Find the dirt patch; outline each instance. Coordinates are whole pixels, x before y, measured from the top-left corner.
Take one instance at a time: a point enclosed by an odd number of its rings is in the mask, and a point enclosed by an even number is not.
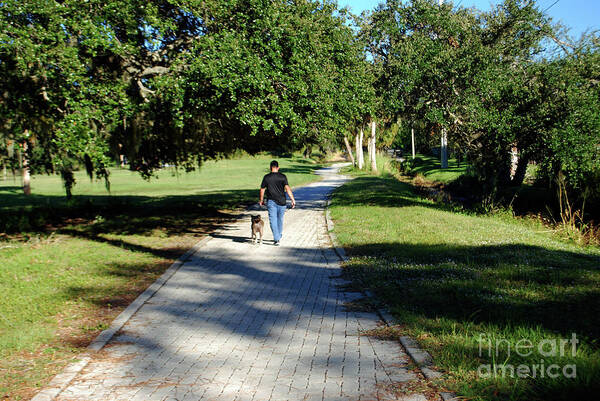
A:
[[[348,302],[343,303],[344,311],[363,312],[370,312],[375,313],[377,310],[370,299],[365,297],[366,298],[362,298]]]
[[[398,365],[391,365],[403,368],[407,368],[416,375],[416,379],[408,382],[394,383],[392,387],[388,390],[393,392],[396,396],[400,398],[408,396],[412,394],[421,394],[425,396],[428,401],[439,401],[439,393],[447,390],[439,386],[437,382],[433,381],[427,380],[419,369],[407,355]],[[387,326],[386,324],[379,327],[361,332],[361,335],[372,337],[382,340],[393,341],[399,342],[399,338],[405,334],[402,325]]]
[[[402,331],[402,326],[398,325],[390,326],[382,324],[382,325],[376,328],[364,331],[363,334],[368,336],[383,340],[399,340],[400,337],[404,335]]]
[[[0,394],[0,400],[27,400],[33,397],[39,389],[38,383],[46,384],[50,379],[61,371],[69,363],[75,361],[76,355],[64,350],[59,350],[49,345],[44,345],[33,351],[21,351],[13,354],[7,358],[3,358],[2,365],[0,368],[0,380],[2,380],[2,387],[9,389],[8,393]]]
[[[397,383],[393,386],[393,391],[398,398],[405,397],[414,394],[421,394],[425,396],[428,401],[439,401],[440,397],[439,393],[446,391],[442,388],[441,388],[425,378],[417,371],[415,373],[420,374],[417,379],[409,382]]]

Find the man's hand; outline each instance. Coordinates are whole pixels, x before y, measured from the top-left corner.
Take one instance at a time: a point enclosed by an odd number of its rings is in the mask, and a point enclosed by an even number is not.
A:
[[[260,199],[262,200],[259,200],[259,205],[262,206],[264,205],[264,200]]]
[[[291,189],[289,185],[285,185],[284,189],[287,193],[291,201],[292,208],[295,208],[296,203]]]

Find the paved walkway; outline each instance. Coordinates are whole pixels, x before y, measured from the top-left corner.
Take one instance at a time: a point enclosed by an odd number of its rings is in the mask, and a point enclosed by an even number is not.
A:
[[[267,221],[266,210],[248,213],[239,221],[220,230],[175,273],[158,292],[141,307],[115,336],[56,399],[63,400],[382,400],[395,399],[389,390],[394,382],[413,380],[415,375],[406,369],[408,359],[398,344],[360,335],[361,331],[376,327],[378,320],[376,314],[347,310],[344,304],[361,296],[356,293],[346,293],[341,290],[339,259],[331,249],[323,212],[326,196],[346,180],[334,168],[319,170],[324,180],[295,190],[298,207],[286,213],[284,236],[280,247],[273,246],[268,224],[263,246],[250,243],[250,214],[260,213]]]

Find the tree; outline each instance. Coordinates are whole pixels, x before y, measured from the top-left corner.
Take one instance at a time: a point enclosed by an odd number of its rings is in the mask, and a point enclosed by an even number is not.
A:
[[[297,2],[293,4],[269,1],[259,5],[252,2],[228,11],[221,21],[217,16],[212,20],[215,25],[209,37],[205,37],[186,61],[189,92],[184,95],[194,107],[215,117],[228,132],[247,139],[248,150],[255,151],[274,146],[294,148],[330,141],[341,143],[349,119],[354,119],[359,107],[355,92],[356,81],[348,78],[364,59],[354,41],[351,29],[346,25],[343,16],[334,16],[335,6],[331,3]],[[229,19],[230,13],[244,16],[242,20]]]
[[[353,155],[352,148],[348,140],[347,136],[344,136],[344,142],[346,149],[347,152],[353,166],[356,166],[356,161]]]
[[[553,32],[547,18],[531,1],[507,0],[488,13],[478,13],[471,9],[455,8],[449,2],[441,6],[430,0],[415,0],[408,3],[390,0],[376,9],[363,27],[362,35],[367,38],[377,73],[376,87],[379,97],[383,99],[384,110],[390,117],[422,122],[425,127],[438,133],[446,131],[453,144],[467,152],[478,176],[485,184],[487,191],[494,192],[499,187],[510,184],[510,149],[518,142],[524,148],[531,149],[529,142],[538,126],[530,122],[528,111],[532,106],[529,88],[530,71],[542,49],[541,42]]]
[[[130,10],[125,3],[122,8],[96,1],[5,2],[0,5],[0,70],[2,99],[0,103],[0,117],[4,128],[3,135],[27,148],[26,160],[33,172],[59,172],[64,179],[68,197],[74,181],[72,171],[74,162],[85,164],[90,175],[95,172],[98,177],[108,178],[106,167],[108,161],[108,134],[117,121],[125,97],[122,84],[104,67],[94,61],[108,54],[117,55],[125,51],[111,25],[112,20],[105,18],[107,10],[124,15]]]
[[[358,168],[362,170],[364,166],[364,155],[363,151],[364,135],[363,127],[361,126],[358,133],[356,133],[355,140],[355,144],[357,156],[357,162]]]
[[[369,158],[371,163],[370,164],[371,170],[375,172],[377,171],[376,152],[376,121],[373,119],[371,122],[371,135],[369,139],[370,145],[369,150],[370,148],[370,154]]]
[[[535,72],[535,79],[537,83],[540,102],[532,118],[545,122],[539,131],[539,140],[530,157],[538,163],[542,174],[549,183],[553,183],[560,175],[565,177],[567,188],[577,191],[580,195],[586,194],[600,199],[600,112],[600,38],[595,34],[584,34],[578,42],[572,44],[568,51],[560,57],[540,62]]]
[[[239,149],[255,152],[267,149],[296,149],[310,144],[341,143],[345,132],[368,111],[372,89],[364,54],[347,23],[349,15],[332,2],[245,0],[140,1],[67,0],[62,2],[10,2],[0,4],[0,74],[2,78],[0,116],[6,138],[21,143],[28,131],[28,160],[34,172],[60,172],[69,195],[74,184],[73,167],[84,164],[89,174],[108,179],[107,165],[120,154],[126,154],[131,167],[147,177],[166,162],[191,170],[206,160],[223,157]]]

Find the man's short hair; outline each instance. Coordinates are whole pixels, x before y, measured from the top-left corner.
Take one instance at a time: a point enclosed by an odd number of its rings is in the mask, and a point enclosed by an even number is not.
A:
[[[272,160],[274,161],[271,161],[270,166],[271,169],[275,167],[278,168],[279,166],[278,162],[276,160]]]

